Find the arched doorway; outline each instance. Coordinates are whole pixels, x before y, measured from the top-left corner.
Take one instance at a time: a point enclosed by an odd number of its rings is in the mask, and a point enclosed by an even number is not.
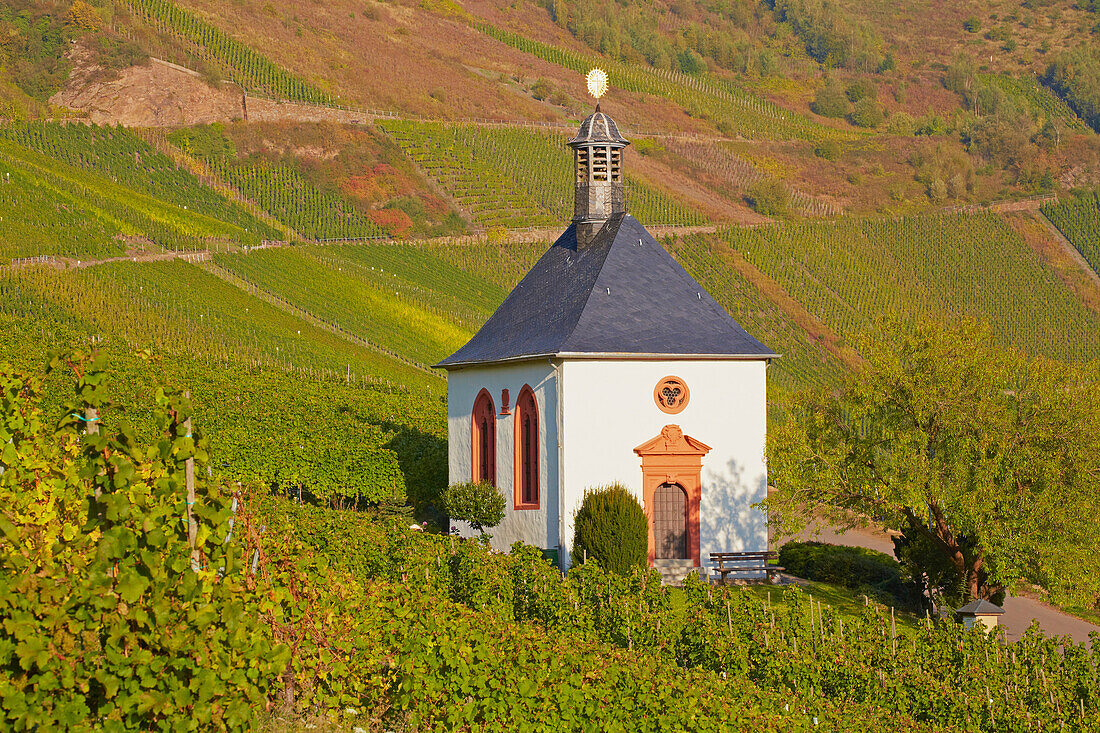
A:
[[[688,544],[688,497],[683,487],[676,483],[665,482],[654,490],[652,520],[654,536],[654,556],[656,560],[669,559],[689,559]]]

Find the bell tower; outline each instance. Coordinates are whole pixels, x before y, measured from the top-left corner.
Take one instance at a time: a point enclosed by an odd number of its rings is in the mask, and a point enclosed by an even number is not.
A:
[[[573,221],[576,225],[578,249],[588,245],[612,215],[626,213],[622,160],[623,149],[630,143],[619,133],[615,120],[601,111],[598,100],[595,112],[582,122],[576,136],[567,143],[574,150],[575,200]],[[606,75],[602,81],[602,88],[597,84],[594,90],[591,73],[588,87],[598,99],[606,89]]]

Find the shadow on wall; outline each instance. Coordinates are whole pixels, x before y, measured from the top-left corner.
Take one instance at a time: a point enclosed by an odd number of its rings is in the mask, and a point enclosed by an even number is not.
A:
[[[700,513],[700,531],[701,561],[706,564],[709,552],[763,551],[767,549],[768,538],[764,511],[751,506],[766,497],[766,474],[761,474],[747,480],[743,467],[733,459],[726,464],[725,471],[718,473],[708,469],[703,472]]]

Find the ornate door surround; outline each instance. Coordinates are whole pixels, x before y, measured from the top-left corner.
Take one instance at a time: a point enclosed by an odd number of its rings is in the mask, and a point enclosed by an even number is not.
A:
[[[658,487],[665,483],[679,484],[687,494],[687,553],[696,566],[700,566],[700,523],[701,467],[702,457],[712,449],[700,441],[685,435],[678,425],[666,425],[659,435],[635,448],[634,452],[641,457],[643,506],[650,521],[648,534],[649,562],[652,566],[655,555],[655,539],[653,527],[654,495]]]

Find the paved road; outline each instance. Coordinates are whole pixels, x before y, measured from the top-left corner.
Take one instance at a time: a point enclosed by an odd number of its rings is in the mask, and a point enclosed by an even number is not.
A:
[[[1013,641],[1020,639],[1034,618],[1038,621],[1041,629],[1049,636],[1069,636],[1076,642],[1089,642],[1089,632],[1100,632],[1100,626],[1079,619],[1040,601],[1024,597],[1007,597],[1003,606],[1006,612],[1001,618],[1001,623],[1006,629],[1008,640]],[[893,546],[889,535],[881,530],[867,529],[858,529],[847,531],[839,531],[827,525],[819,525],[809,529],[796,539],[815,540],[829,544],[863,547],[893,555]]]

